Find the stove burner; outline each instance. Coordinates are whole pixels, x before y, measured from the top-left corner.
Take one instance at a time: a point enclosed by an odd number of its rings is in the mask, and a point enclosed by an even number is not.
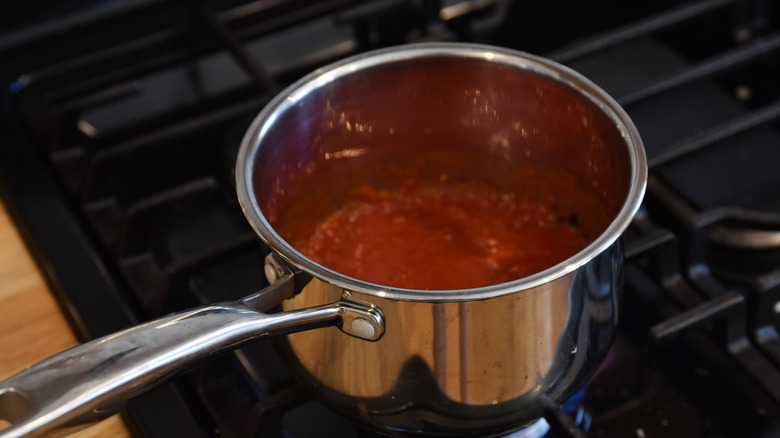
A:
[[[520,430],[504,436],[503,438],[542,438],[546,436],[550,430],[550,425],[544,418],[540,418],[528,426]]]

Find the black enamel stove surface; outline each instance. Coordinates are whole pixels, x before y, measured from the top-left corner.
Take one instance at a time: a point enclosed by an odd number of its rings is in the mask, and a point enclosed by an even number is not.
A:
[[[651,167],[647,201],[627,233],[626,286],[622,299],[621,334],[602,369],[576,401],[549,410],[550,437],[780,437],[780,340],[777,331],[780,308],[780,105],[780,4],[759,0],[597,2],[456,0],[189,2],[142,0],[119,2],[79,1],[45,6],[18,2],[0,15],[0,81],[2,97],[0,163],[0,192],[78,332],[86,340],[175,310],[245,295],[265,286],[261,268],[266,251],[242,217],[234,192],[232,168],[239,141],[251,119],[280,88],[322,64],[368,49],[412,41],[453,40],[493,43],[549,57],[574,68],[602,86],[626,108],[644,139]],[[270,343],[264,341],[210,361],[131,403],[123,414],[139,437],[203,436],[246,437],[368,437],[310,396],[293,381]]]

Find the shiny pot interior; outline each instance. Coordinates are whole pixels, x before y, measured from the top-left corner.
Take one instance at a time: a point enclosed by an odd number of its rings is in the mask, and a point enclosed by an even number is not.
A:
[[[284,347],[299,377],[327,404],[370,427],[383,432],[449,436],[502,434],[519,428],[543,414],[550,403],[560,403],[577,390],[598,367],[614,336],[622,261],[621,235],[639,206],[644,191],[646,168],[641,142],[634,126],[619,106],[592,83],[564,67],[530,55],[486,46],[436,43],[398,47],[351,58],[313,73],[284,91],[260,113],[244,139],[237,167],[238,193],[247,218],[264,241],[291,266],[314,276],[300,294],[282,304],[285,311],[334,302],[345,295],[380,307],[386,316],[386,333],[376,344],[347,337],[334,328],[289,335]],[[554,205],[559,219],[574,221],[591,244],[565,261],[536,274],[507,283],[464,290],[411,290],[377,285],[343,275],[308,259],[285,240],[306,222],[318,221],[355,198],[355,191],[366,186],[379,190],[396,190],[410,180],[426,186],[467,184],[474,181]]]
[[[628,224],[643,198],[646,171],[641,139],[627,115],[609,96],[577,73],[542,58],[493,47],[464,44],[434,43],[404,46],[361,55],[318,70],[289,87],[264,108],[246,134],[237,164],[237,188],[244,211],[259,235],[287,261],[354,291],[376,293],[376,287],[317,265],[294,249],[283,237],[305,221],[317,221],[355,198],[355,188],[396,189],[410,178],[430,186],[478,181],[509,191],[556,202],[560,218],[576,216],[578,225],[592,242],[587,248],[553,269],[525,278],[515,285],[483,288],[465,294],[446,291],[419,293],[383,287],[384,296],[423,301],[478,299],[524,289],[574,270],[615,241]]]

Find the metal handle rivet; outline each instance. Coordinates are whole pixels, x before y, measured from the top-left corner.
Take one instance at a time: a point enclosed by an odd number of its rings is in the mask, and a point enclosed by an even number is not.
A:
[[[274,267],[274,266],[270,264],[266,264],[265,266],[264,264],[264,271],[267,281],[268,279],[269,284],[273,284],[278,280],[279,276],[278,272],[277,271]]]
[[[355,318],[351,324],[352,333],[356,336],[363,338],[368,339],[372,338],[375,334],[376,330],[374,326],[371,322],[366,319],[362,318]]]

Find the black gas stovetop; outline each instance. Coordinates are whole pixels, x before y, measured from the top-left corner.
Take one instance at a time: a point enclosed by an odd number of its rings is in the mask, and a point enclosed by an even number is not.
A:
[[[247,295],[265,285],[262,267],[266,250],[246,223],[236,201],[232,169],[240,140],[254,115],[287,84],[320,65],[365,50],[409,42],[442,40],[490,43],[542,55],[568,65],[598,83],[624,106],[643,136],[651,168],[646,202],[627,234],[626,287],[622,299],[620,336],[602,369],[585,390],[546,417],[550,437],[780,437],[780,111],[780,4],[766,0],[593,2],[474,0],[178,1],[140,0],[31,3],[17,2],[0,15],[0,131],[0,193],[81,338],[93,338],[175,310]],[[369,435],[315,400],[294,382],[270,342],[262,341],[204,364],[130,404],[123,414],[139,437],[206,436],[243,437],[361,437]]]

